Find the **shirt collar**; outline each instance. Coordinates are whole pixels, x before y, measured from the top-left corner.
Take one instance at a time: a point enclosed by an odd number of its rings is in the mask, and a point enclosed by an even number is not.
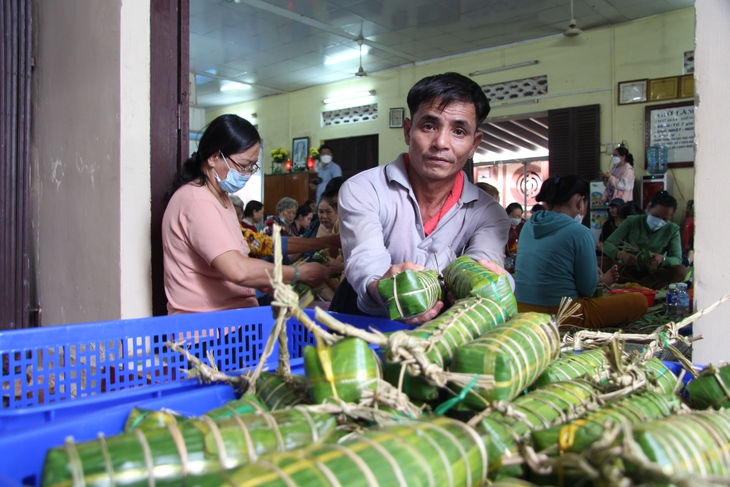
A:
[[[395,182],[406,188],[411,188],[410,182],[408,177],[406,161],[408,153],[401,153],[395,161],[385,167],[385,174],[388,182]],[[479,193],[481,190],[472,184],[468,184],[468,179],[464,173],[465,183],[458,204],[461,205],[479,200]]]

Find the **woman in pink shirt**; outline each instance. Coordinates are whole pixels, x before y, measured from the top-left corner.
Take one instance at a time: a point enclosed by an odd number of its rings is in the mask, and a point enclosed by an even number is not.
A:
[[[623,146],[619,146],[614,151],[612,155],[612,170],[609,172],[601,173],[601,177],[606,187],[602,196],[602,201],[607,204],[614,199],[619,198],[626,203],[633,201],[635,180],[634,161],[633,155]]]
[[[210,311],[257,306],[255,289],[267,289],[270,285],[268,274],[273,274],[273,263],[248,257],[248,247],[243,238],[234,207],[228,195],[241,189],[258,167],[260,137],[256,129],[247,121],[235,115],[222,115],[212,122],[201,137],[198,150],[185,163],[173,181],[162,223],[164,278],[169,314]],[[298,266],[286,266],[283,270],[284,282],[292,284],[298,281],[314,286],[322,284],[328,276],[327,268],[314,262]]]

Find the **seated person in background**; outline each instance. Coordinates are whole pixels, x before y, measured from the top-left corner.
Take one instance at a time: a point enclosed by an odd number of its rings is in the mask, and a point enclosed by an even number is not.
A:
[[[682,263],[681,239],[678,225],[670,221],[677,206],[676,199],[663,190],[652,197],[648,206],[647,213],[628,217],[604,243],[603,250],[606,256],[614,261],[620,261],[624,264],[619,282],[638,282],[640,285],[654,289],[661,289],[672,283],[683,281],[688,271]],[[612,262],[606,262],[603,266],[612,265]],[[641,257],[645,254],[646,258]]]
[[[489,113],[489,104],[483,90],[472,80],[455,72],[427,77],[417,82],[408,93],[407,101],[411,117],[404,119],[403,131],[408,152],[399,156],[394,162],[361,172],[347,180],[341,189],[338,202],[346,278],[338,289],[330,310],[356,314],[387,315],[377,288],[378,281],[405,270],[442,269],[460,255],[467,254],[497,272],[502,272],[503,250],[507,239],[509,223],[504,209],[490,196],[469,182],[462,169],[478,148],[483,134],[478,128]],[[417,325],[435,318],[445,304],[439,301],[433,308],[419,317],[405,321]]]
[[[295,199],[288,197],[284,197],[276,204],[276,215],[266,220],[264,233],[270,236],[272,235],[273,227],[274,224],[278,224],[282,227],[281,234],[283,236],[294,236],[292,230],[291,225],[293,222],[296,214],[296,210],[299,205]]]
[[[252,231],[259,232],[259,225],[263,219],[264,213],[264,206],[260,201],[252,200],[247,203],[243,212],[242,226]]]
[[[621,206],[625,204],[621,198],[614,198],[609,205],[609,216],[605,223],[603,224],[601,234],[599,238],[599,243],[605,241],[616,228],[617,226],[616,221],[616,217],[618,210]]]
[[[293,256],[303,252],[320,250],[333,246],[340,246],[339,235],[334,235],[330,237],[311,239],[306,239],[294,237],[281,237],[282,243],[282,251],[283,255]],[[249,248],[249,256],[257,258],[273,258],[273,238],[269,236],[251,229],[247,226],[245,220],[241,224],[241,228],[244,238]],[[259,222],[263,215],[263,205],[256,201],[251,201],[246,206],[246,211],[251,207],[261,206],[258,213]],[[236,197],[231,197],[232,202],[238,214],[242,203],[240,199]]]
[[[644,214],[639,205],[632,201],[633,202],[624,203],[616,212],[616,214],[613,220],[615,226],[609,235],[604,238],[604,234],[602,233],[597,244],[597,251],[603,253],[603,244],[612,233],[623,223],[628,216],[639,215]],[[605,223],[604,225],[604,232],[605,230]]]
[[[589,328],[616,327],[638,320],[647,312],[647,300],[643,295],[630,293],[592,298],[599,284],[611,285],[617,278],[618,269],[614,266],[604,275],[598,267],[594,246],[594,238],[590,229],[580,223],[588,210],[589,182],[578,176],[556,176],[545,181],[535,199],[545,203],[549,210],[538,212],[524,224],[519,242],[515,274],[515,294],[520,312],[539,312],[555,314],[563,297],[570,297],[581,305],[580,317],[568,319],[567,324]]]
[[[331,179],[328,183],[320,199],[327,198],[331,205],[333,206],[335,213],[337,213],[338,196],[340,188],[344,182],[345,178],[340,176]],[[320,224],[318,213],[317,211],[317,217],[313,218],[312,222],[302,236],[306,238],[309,238],[317,236]]]
[[[545,210],[545,207],[542,205],[538,203],[531,208],[530,213],[530,218],[535,215],[536,212],[540,211]]]
[[[313,219],[313,215],[314,213],[309,205],[305,204],[298,207],[296,211],[295,218],[292,224],[292,229],[293,233],[297,236],[302,235],[311,223]]]
[[[500,201],[500,194],[498,189],[494,186],[488,183],[484,182],[477,182],[476,186],[491,196],[498,202]]]
[[[507,206],[506,211],[509,218],[510,226],[508,240],[506,248],[505,255],[514,255],[516,252],[516,248],[521,231],[526,221],[522,219],[523,213],[523,207],[518,203],[514,202]]]

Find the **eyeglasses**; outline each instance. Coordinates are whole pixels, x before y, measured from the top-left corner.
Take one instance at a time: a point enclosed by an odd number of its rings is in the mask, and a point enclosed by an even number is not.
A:
[[[243,165],[237,162],[230,156],[226,157],[221,151],[223,158],[230,161],[240,173],[244,174],[248,174],[250,175],[255,173],[259,171],[259,166],[256,161],[248,159],[243,159],[249,163],[247,165]]]

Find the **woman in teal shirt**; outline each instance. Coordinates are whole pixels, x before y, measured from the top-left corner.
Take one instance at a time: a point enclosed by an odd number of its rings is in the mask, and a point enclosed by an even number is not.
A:
[[[619,282],[637,282],[643,286],[655,289],[665,288],[668,284],[683,281],[688,270],[682,264],[681,240],[679,226],[670,221],[677,207],[676,199],[663,190],[654,195],[650,201],[646,214],[628,217],[604,243],[604,254],[614,261],[621,261],[625,266],[621,272]],[[639,262],[637,252],[648,249],[652,257],[647,261]],[[607,261],[603,266],[611,266],[615,262]]]
[[[535,311],[555,314],[563,297],[570,297],[581,305],[580,318],[572,319],[567,323],[588,328],[613,327],[636,321],[644,315],[647,309],[647,302],[643,295],[630,293],[592,298],[600,282],[611,285],[617,277],[617,268],[613,267],[604,275],[598,267],[595,251],[595,240],[590,230],[581,223],[588,209],[589,183],[579,176],[556,176],[545,181],[536,197],[537,201],[544,202],[548,210],[538,211],[524,224],[518,245],[515,274],[515,294],[520,312]]]

